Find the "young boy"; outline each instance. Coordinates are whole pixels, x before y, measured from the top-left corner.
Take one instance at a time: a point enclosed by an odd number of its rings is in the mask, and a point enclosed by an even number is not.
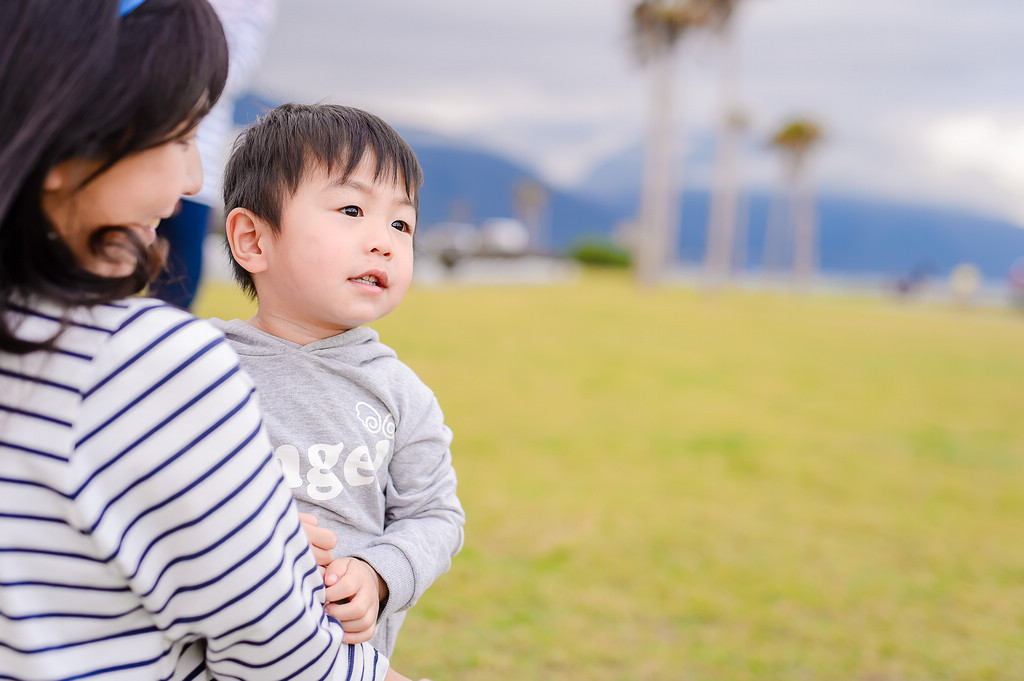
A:
[[[242,365],[256,383],[268,435],[301,511],[311,513],[338,537],[338,551],[348,554],[326,568],[327,613],[342,622],[348,643],[370,640],[379,651],[390,657],[405,613],[435,579],[448,570],[463,541],[464,513],[456,493],[456,478],[449,449],[451,435],[433,393],[366,324],[382,318],[398,307],[411,283],[421,170],[413,151],[392,128],[371,114],[346,106],[284,104],[259,119],[237,139],[225,171],[224,190],[227,238],[236,278],[259,306],[250,320],[216,321],[241,358]]]

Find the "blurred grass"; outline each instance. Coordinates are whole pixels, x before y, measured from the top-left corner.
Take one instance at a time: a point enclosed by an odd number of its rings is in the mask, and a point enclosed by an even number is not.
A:
[[[452,567],[410,613],[393,660],[397,670],[437,681],[511,679],[861,680],[870,681],[1024,679],[1024,318],[1010,311],[899,304],[895,301],[737,292],[711,296],[678,287],[642,292],[622,275],[588,275],[579,283],[558,286],[413,288],[400,310],[373,326],[438,394],[456,438],[453,449],[468,518],[466,546]],[[200,294],[199,314],[243,318],[253,310],[227,287],[210,286]]]

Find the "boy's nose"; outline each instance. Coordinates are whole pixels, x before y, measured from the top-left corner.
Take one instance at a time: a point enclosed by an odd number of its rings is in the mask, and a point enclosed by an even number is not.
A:
[[[393,231],[389,224],[376,225],[371,229],[371,233],[369,245],[369,252],[378,254],[386,258],[390,258],[392,253],[392,243],[390,231]]]

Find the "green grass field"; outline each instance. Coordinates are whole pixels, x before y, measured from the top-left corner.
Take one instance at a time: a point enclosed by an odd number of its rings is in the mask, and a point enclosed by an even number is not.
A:
[[[889,300],[729,292],[714,297],[682,287],[643,291],[622,276],[591,275],[574,284],[552,286],[414,288],[399,311],[374,326],[437,393],[456,436],[453,450],[468,520],[465,550],[409,615],[393,663],[401,672],[438,681],[515,679],[748,681],[1024,680],[1024,316],[1013,311],[902,304]],[[246,317],[253,309],[223,288],[209,287],[199,300],[199,314]]]

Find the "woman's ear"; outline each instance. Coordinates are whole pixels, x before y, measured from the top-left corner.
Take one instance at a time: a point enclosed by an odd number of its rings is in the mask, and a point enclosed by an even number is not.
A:
[[[70,176],[73,170],[71,161],[63,161],[51,167],[45,176],[42,187],[44,191],[55,192],[70,186]]]
[[[99,167],[99,162],[87,159],[73,158],[62,161],[51,167],[45,176],[42,187],[44,191],[53,192],[64,190],[71,191],[80,187],[85,180]]]
[[[53,192],[57,191],[63,187],[65,183],[64,173],[59,166],[54,166],[49,170],[44,178],[43,185],[43,190],[46,191]]]
[[[268,268],[267,255],[263,247],[266,239],[272,238],[269,228],[264,221],[254,214],[244,208],[236,207],[225,218],[225,229],[228,244],[234,259],[242,268],[251,273],[263,272]]]

